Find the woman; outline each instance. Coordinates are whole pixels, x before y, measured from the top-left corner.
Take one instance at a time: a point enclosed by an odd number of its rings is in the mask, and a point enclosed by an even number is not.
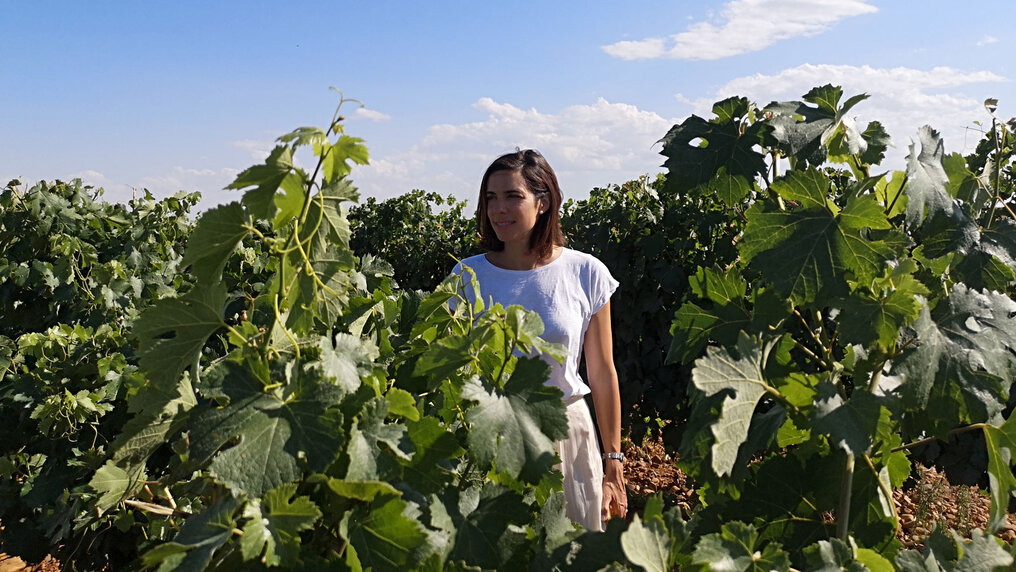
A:
[[[604,522],[612,516],[626,516],[627,503],[620,438],[620,402],[617,376],[613,362],[609,299],[618,284],[601,262],[592,256],[566,248],[558,214],[563,200],[555,173],[542,155],[532,149],[499,156],[487,169],[481,182],[477,215],[481,244],[488,252],[461,261],[475,272],[483,298],[508,306],[516,303],[540,314],[545,326],[544,339],[565,345],[569,353],[564,365],[553,362],[549,383],[563,390],[569,425],[569,437],[558,444],[568,517],[593,531],[604,530]],[[583,397],[591,392],[597,416],[600,438],[607,452],[601,457],[591,417]],[[577,367],[584,352],[588,385],[581,379]]]

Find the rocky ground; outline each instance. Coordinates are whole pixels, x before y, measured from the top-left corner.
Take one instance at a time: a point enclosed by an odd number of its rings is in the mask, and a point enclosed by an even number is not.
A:
[[[990,498],[976,487],[950,485],[944,474],[932,468],[918,466],[912,486],[894,493],[896,508],[903,526],[898,536],[907,547],[918,548],[936,523],[969,538],[971,529],[984,528],[989,518]],[[633,508],[639,509],[644,498],[657,493],[662,494],[667,505],[678,505],[687,515],[697,502],[693,486],[675,464],[675,460],[667,454],[661,441],[647,439],[640,448],[628,443],[624,452],[626,457],[626,476]],[[0,553],[0,572],[55,572],[61,569],[59,562],[50,557],[38,564],[27,564],[19,559]],[[1016,541],[1016,517],[1009,515],[1009,523],[1001,532],[1000,537],[1011,543]]]

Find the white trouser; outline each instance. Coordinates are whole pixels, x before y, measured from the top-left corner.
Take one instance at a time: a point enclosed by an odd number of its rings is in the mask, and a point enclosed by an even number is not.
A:
[[[566,513],[569,519],[584,526],[589,531],[604,531],[604,525],[601,516],[603,468],[599,444],[590,412],[583,398],[579,396],[566,405],[569,428],[568,438],[557,443],[563,477],[563,485],[566,502]]]

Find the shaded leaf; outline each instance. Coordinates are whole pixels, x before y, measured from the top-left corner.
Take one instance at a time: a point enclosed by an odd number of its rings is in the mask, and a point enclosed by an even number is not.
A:
[[[200,283],[213,284],[219,281],[226,262],[249,231],[245,228],[246,218],[240,203],[234,202],[209,209],[199,219],[191,235],[181,264],[185,267],[189,265]]]
[[[96,470],[88,485],[101,496],[95,501],[95,506],[101,511],[107,510],[126,498],[134,494],[144,486],[145,482],[143,473],[133,476],[123,469],[117,466],[112,461],[108,461],[103,466]]]
[[[445,490],[441,498],[432,497],[431,510],[433,524],[453,536],[450,560],[461,560],[475,566],[496,570],[505,569],[504,563],[512,558],[512,537],[522,533],[513,531],[510,525],[528,522],[531,518],[530,512],[522,497],[502,486],[488,482],[482,488],[472,487],[460,491],[454,488]]]
[[[788,571],[790,566],[788,554],[780,548],[779,543],[767,542],[764,547],[759,546],[759,535],[753,526],[736,521],[722,525],[721,532],[705,535],[696,546],[693,556],[693,563],[715,569],[734,571],[756,571],[761,572]]]
[[[179,298],[160,300],[144,312],[134,325],[134,334],[139,341],[140,366],[149,374],[151,381],[167,391],[176,385],[183,370],[196,362],[207,339],[218,329],[226,325],[221,316],[226,302],[226,290],[224,284],[205,285],[198,283],[186,294]]]
[[[197,460],[213,459],[208,469],[216,479],[237,492],[261,496],[274,488],[302,477],[305,471],[321,471],[336,457],[343,442],[338,413],[326,408],[338,402],[339,390],[333,385],[308,374],[301,375],[298,367],[290,370],[294,378],[279,391],[266,392],[262,383],[240,365],[227,361],[210,370],[207,375],[221,385],[223,395],[230,399],[226,407],[204,406],[191,417],[191,455]]]
[[[215,553],[220,548],[228,541],[233,534],[235,523],[234,514],[239,507],[239,501],[227,495],[203,512],[188,518],[172,541],[161,544],[142,555],[142,561],[147,567],[158,564],[160,572],[176,571],[181,572],[199,572],[206,569]]]
[[[813,428],[830,436],[831,443],[858,457],[866,452],[871,445],[878,425],[882,399],[860,388],[856,389],[849,399],[843,399],[837,392],[835,385],[829,382],[823,382],[818,386],[819,391],[813,412]]]
[[[951,401],[950,387],[962,391],[964,397],[956,406],[962,408],[959,419],[983,421],[1002,410],[1006,402],[1006,391],[1016,371],[1016,319],[1016,303],[1008,297],[994,292],[985,294],[969,289],[964,284],[956,284],[948,298],[939,302],[934,311],[923,309],[913,327],[917,339],[893,365],[891,372],[901,385],[899,391],[909,407],[919,410],[925,409],[934,396],[941,396],[942,400]]]
[[[385,445],[385,450],[404,460],[411,460],[412,447],[407,438],[407,429],[403,424],[386,423],[389,406],[386,400],[381,398],[371,400],[363,409],[360,415],[354,422],[350,432],[350,437],[347,453],[350,461],[345,478],[354,481],[366,481],[377,480],[383,477],[379,472],[378,463],[381,458],[381,447]]]
[[[664,138],[661,153],[668,158],[664,165],[670,173],[666,182],[666,189],[677,194],[692,191],[707,193],[713,186],[722,193],[718,197],[728,205],[739,203],[753,186],[756,176],[766,171],[764,156],[753,148],[764,142],[769,127],[760,121],[744,127],[740,121],[749,111],[748,101],[743,98],[732,98],[715,104],[713,111],[719,116],[710,122],[693,115],[680,124],[673,126]]]

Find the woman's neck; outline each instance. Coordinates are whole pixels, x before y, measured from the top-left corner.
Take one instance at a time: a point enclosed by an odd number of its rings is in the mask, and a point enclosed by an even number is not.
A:
[[[502,251],[487,252],[487,259],[496,266],[509,270],[532,270],[546,265],[560,256],[561,246],[555,246],[549,258],[541,259],[537,252],[529,249],[527,245],[517,245],[508,243]]]

